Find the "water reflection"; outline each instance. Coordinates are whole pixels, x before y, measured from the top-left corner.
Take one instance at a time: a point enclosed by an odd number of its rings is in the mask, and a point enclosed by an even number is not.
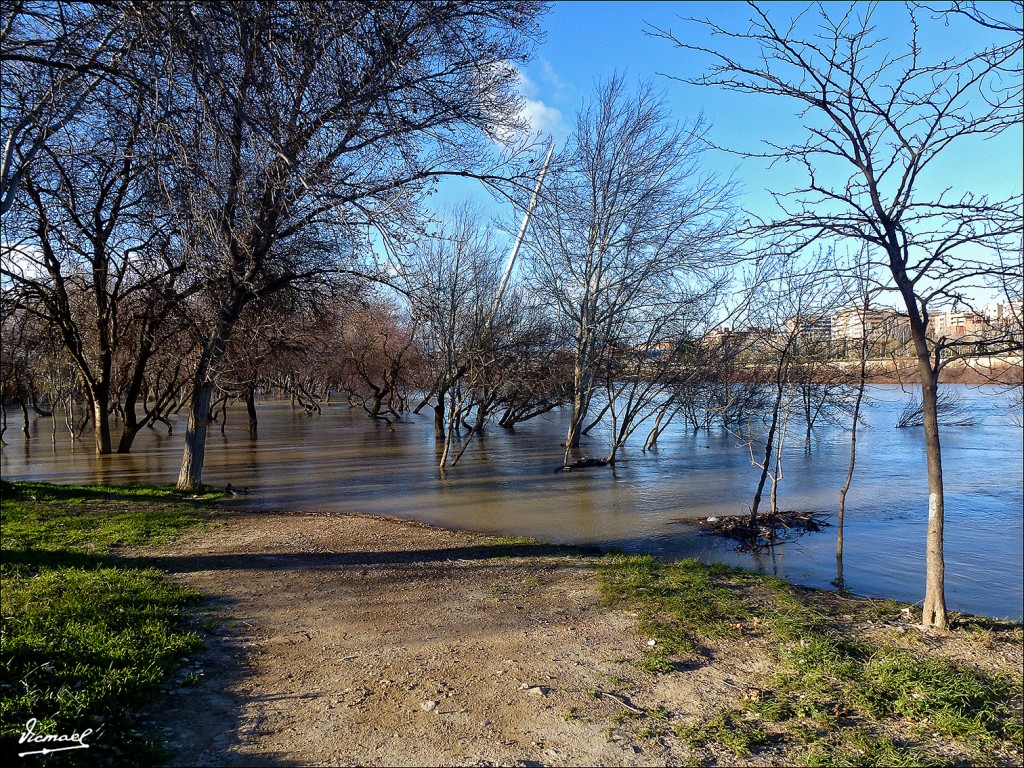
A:
[[[208,483],[250,487],[250,495],[234,503],[266,510],[297,509],[388,514],[456,528],[528,536],[555,542],[608,544],[667,557],[691,556],[755,567],[810,585],[827,587],[836,575],[834,527],[760,555],[735,553],[726,542],[700,536],[682,520],[745,510],[758,480],[747,450],[725,431],[693,433],[675,424],[662,436],[658,452],[628,451],[615,469],[559,472],[565,413],[523,424],[511,435],[494,426],[447,475],[439,476],[430,418],[413,416],[390,429],[343,405],[326,408],[322,415],[309,417],[281,402],[261,406],[259,438],[249,436],[243,408],[231,412],[224,435],[216,428],[210,436],[205,477]],[[944,468],[947,485],[947,600],[952,609],[1020,618],[1022,608],[1022,520],[1024,468],[1020,427],[1015,426],[1001,394],[962,388],[979,423],[943,431]],[[893,428],[906,396],[896,387],[873,387],[866,415],[868,427],[860,431],[857,474],[847,500],[843,573],[847,587],[856,593],[892,596],[911,601],[922,598],[927,494],[924,451],[919,430]],[[173,482],[177,473],[183,431],[144,430],[132,455],[95,457],[87,440],[74,445],[59,427],[55,447],[46,420],[32,422],[33,440],[25,440],[13,413],[2,454],[4,478],[91,482]],[[848,432],[827,427],[818,432],[808,455],[800,442],[784,454],[785,477],[779,493],[783,508],[834,511],[848,462]],[[602,452],[598,435],[590,452]]]

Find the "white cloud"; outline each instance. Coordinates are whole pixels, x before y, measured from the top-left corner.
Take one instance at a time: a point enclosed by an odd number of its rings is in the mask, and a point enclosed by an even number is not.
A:
[[[556,108],[546,105],[543,101],[526,98],[519,116],[530,123],[532,131],[546,134],[559,135],[563,132],[564,125],[562,113]]]
[[[560,110],[547,104],[539,97],[541,88],[521,70],[517,68],[518,88],[525,101],[518,116],[530,124],[530,131],[545,134],[551,134],[559,138],[564,132],[564,123],[563,116]]]
[[[539,62],[541,69],[541,78],[546,85],[550,86],[556,99],[562,99],[570,89],[566,83],[557,73],[549,61],[540,57]]]
[[[561,111],[545,102],[541,97],[541,88],[518,67],[512,64],[501,65],[514,71],[516,89],[523,102],[517,116],[527,127],[527,134],[550,134],[557,139],[563,138],[566,133],[565,125]],[[497,122],[489,128],[491,139],[499,146],[507,146],[518,138],[504,127],[499,127]]]

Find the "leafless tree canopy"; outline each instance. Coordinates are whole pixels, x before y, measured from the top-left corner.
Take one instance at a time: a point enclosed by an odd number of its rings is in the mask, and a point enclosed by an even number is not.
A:
[[[699,167],[704,125],[699,119],[686,127],[671,122],[662,99],[648,83],[629,91],[623,78],[616,76],[598,86],[592,100],[580,111],[571,140],[553,165],[545,195],[535,216],[531,279],[559,317],[573,343],[575,363],[573,413],[566,443],[566,459],[579,442],[596,386],[617,345],[652,344],[672,337],[670,327],[663,327],[664,337],[650,340],[650,325],[663,325],[693,291],[686,281],[708,279],[721,263],[730,219],[729,188]]]

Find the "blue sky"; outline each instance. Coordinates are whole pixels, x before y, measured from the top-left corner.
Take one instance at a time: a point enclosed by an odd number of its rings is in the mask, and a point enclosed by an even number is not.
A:
[[[711,124],[709,137],[717,144],[738,149],[758,150],[762,139],[793,140],[802,136],[800,122],[794,114],[794,105],[782,99],[730,93],[718,89],[690,86],[665,76],[688,77],[702,73],[709,58],[673,47],[669,42],[644,34],[649,25],[670,29],[700,45],[711,41],[698,26],[680,21],[679,16],[706,17],[729,28],[743,28],[751,10],[740,2],[558,2],[544,20],[547,36],[535,59],[524,69],[522,91],[535,127],[563,141],[570,132],[574,113],[592,91],[596,81],[616,71],[626,73],[630,79],[648,78],[663,90],[675,119],[688,122],[701,112]],[[976,142],[935,168],[933,184],[950,184],[995,196],[1019,194],[1022,186],[1021,126],[995,140]],[[786,189],[800,179],[779,166],[769,172],[764,161],[741,160],[730,154],[710,151],[705,165],[723,175],[734,177],[742,192],[740,204],[758,213],[769,213],[773,205],[765,188]],[[938,22],[923,27],[922,46],[925,57],[964,53],[993,38],[982,27],[966,22],[944,28]],[[887,29],[894,43],[904,41],[907,15],[902,3],[882,3],[876,11],[878,27]],[[807,6],[802,3],[765,3],[772,18],[783,22]],[[446,191],[442,200],[466,194],[486,201],[486,193],[461,184]],[[842,10],[846,3],[825,4]]]

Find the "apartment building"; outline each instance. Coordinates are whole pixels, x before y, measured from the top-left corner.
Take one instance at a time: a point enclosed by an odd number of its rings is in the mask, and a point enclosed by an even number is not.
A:
[[[831,317],[831,337],[838,350],[847,351],[860,346],[861,341],[866,337],[868,341],[869,351],[872,355],[884,355],[901,352],[910,341],[909,317],[889,308],[868,309],[853,307],[841,309]]]

